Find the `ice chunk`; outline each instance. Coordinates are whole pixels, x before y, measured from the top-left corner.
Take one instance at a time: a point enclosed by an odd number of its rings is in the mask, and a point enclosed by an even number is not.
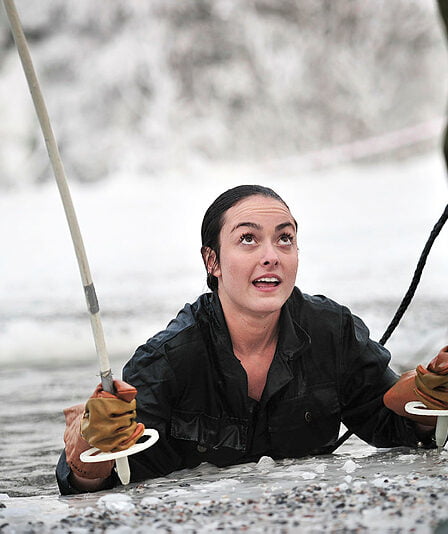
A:
[[[320,463],[322,464],[317,465],[315,469],[316,473],[323,474],[325,472],[327,465],[324,463]]]
[[[267,456],[262,456],[259,460],[256,466],[259,469],[270,469],[274,467],[275,467],[275,462],[271,457]]]
[[[118,493],[111,493],[100,498],[97,503],[99,508],[115,512],[119,512],[131,510],[134,508],[134,503],[133,505],[132,499],[129,495]]]
[[[360,465],[356,464],[353,460],[347,460],[343,466],[342,467],[343,470],[347,473],[351,473],[355,471],[359,466]]]
[[[305,472],[301,472],[297,474],[300,476],[301,476],[301,478],[305,480],[309,480],[313,479],[317,476],[316,473],[304,471]]]

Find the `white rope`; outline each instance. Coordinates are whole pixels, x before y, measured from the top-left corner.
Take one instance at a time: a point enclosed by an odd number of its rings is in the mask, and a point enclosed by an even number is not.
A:
[[[5,8],[16,45],[27,81],[44,138],[53,171],[64,208],[72,239],[84,288],[97,354],[99,359],[103,388],[109,391],[113,392],[112,378],[102,325],[99,313],[99,308],[87,258],[75,211],[62,162],[45,103],[40,87],[18,13],[13,0],[3,0]]]

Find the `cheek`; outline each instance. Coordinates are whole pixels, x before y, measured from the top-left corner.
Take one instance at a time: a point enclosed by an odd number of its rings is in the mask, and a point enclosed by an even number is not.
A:
[[[288,270],[290,273],[295,275],[297,273],[299,261],[297,253],[289,257],[285,260],[284,265],[286,265]]]
[[[221,261],[220,269],[220,273],[222,277],[229,280],[231,279],[240,280],[244,278],[250,274],[253,268],[253,265],[245,255],[237,254],[227,253],[224,261]]]

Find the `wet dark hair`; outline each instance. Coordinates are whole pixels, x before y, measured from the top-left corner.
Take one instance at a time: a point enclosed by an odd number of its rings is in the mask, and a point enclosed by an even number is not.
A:
[[[224,221],[225,212],[240,201],[248,197],[261,195],[262,196],[272,198],[280,202],[289,210],[288,206],[282,198],[274,191],[270,188],[258,185],[241,185],[228,190],[221,194],[208,208],[204,216],[201,228],[201,234],[202,244],[201,251],[206,269],[208,269],[208,260],[212,251],[215,255],[215,265],[218,265],[220,260],[220,248],[219,237]],[[218,290],[218,279],[209,272],[207,272],[207,286],[213,291]]]

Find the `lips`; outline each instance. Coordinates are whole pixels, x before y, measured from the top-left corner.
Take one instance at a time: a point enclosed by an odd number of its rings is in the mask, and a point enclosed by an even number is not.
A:
[[[255,287],[260,288],[266,288],[277,287],[281,282],[281,281],[278,277],[274,276],[263,276],[265,277],[260,277],[254,280],[252,283]]]

